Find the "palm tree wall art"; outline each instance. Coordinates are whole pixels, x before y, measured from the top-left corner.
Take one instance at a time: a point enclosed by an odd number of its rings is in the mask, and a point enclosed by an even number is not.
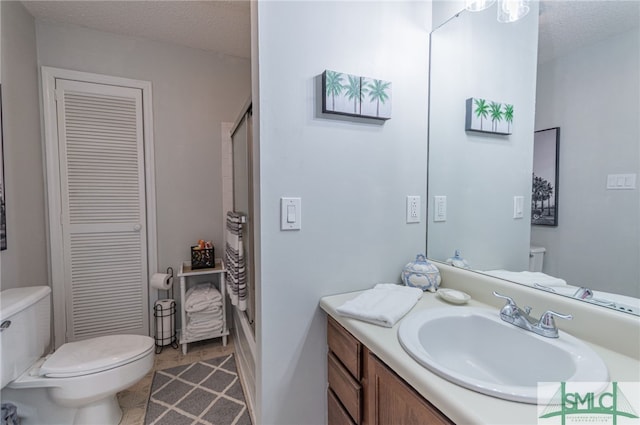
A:
[[[481,98],[470,98],[466,100],[466,115],[465,130],[478,132],[504,135],[508,135],[512,134],[514,115],[514,106],[511,104],[497,102]]]
[[[368,96],[363,100],[362,111],[362,115],[368,117],[386,119],[390,118],[391,114],[391,83],[381,80],[363,77],[362,85],[368,89]]]
[[[325,70],[322,75],[322,112],[358,117],[363,117],[384,120],[391,119],[391,83],[386,81],[337,72],[330,70]]]
[[[560,128],[557,127],[534,132],[533,161],[532,189],[531,200],[531,223],[535,225],[558,226],[558,190],[559,168],[559,148]]]

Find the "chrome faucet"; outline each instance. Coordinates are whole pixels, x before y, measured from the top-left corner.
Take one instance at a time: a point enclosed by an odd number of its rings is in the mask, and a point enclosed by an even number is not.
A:
[[[559,334],[555,323],[554,316],[560,318],[569,320],[573,318],[572,315],[565,315],[549,310],[544,313],[539,320],[530,316],[531,307],[525,306],[524,310],[517,306],[514,300],[510,297],[502,295],[494,291],[493,294],[497,297],[505,299],[506,303],[500,311],[500,315],[501,319],[518,327],[535,333],[545,337],[554,338],[558,338]]]
[[[579,299],[584,300],[588,300],[593,298],[593,292],[588,288],[584,287],[580,287],[573,295],[573,297]]]

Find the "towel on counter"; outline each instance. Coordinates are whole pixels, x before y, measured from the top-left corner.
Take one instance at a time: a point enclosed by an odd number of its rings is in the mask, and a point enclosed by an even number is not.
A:
[[[190,312],[201,311],[213,305],[221,304],[222,299],[221,295],[217,288],[212,283],[208,282],[206,283],[198,284],[188,289],[185,295],[185,311]]]
[[[353,299],[347,301],[336,309],[340,315],[361,320],[378,325],[386,327],[391,327],[407,313],[417,302],[423,296],[423,291],[418,288],[403,286],[395,284],[377,284],[371,289],[364,291]]]
[[[565,286],[568,284],[565,280],[551,276],[541,272],[532,272],[528,271],[516,272],[498,269],[498,270],[479,271],[482,273],[495,277],[530,286],[534,286],[537,284],[549,287],[560,286]]]

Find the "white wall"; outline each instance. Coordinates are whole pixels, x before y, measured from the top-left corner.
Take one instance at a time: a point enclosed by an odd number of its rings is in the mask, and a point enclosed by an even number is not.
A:
[[[434,30],[444,24],[449,20],[453,18],[456,14],[465,9],[465,2],[462,0],[434,0],[432,10],[432,27]]]
[[[571,284],[640,298],[640,203],[639,190],[606,190],[607,174],[626,173],[640,173],[640,96],[640,35],[637,29],[582,48],[570,54],[540,65],[537,94],[536,130],[560,126],[560,162],[558,214],[558,227],[534,226],[532,230],[532,244],[545,247],[544,272],[567,279]]]
[[[38,56],[39,65],[152,81],[153,101],[158,240],[158,263],[161,270],[172,265],[176,271],[183,260],[189,260],[190,252],[189,247],[199,239],[213,240],[216,250],[216,256],[221,258],[223,253],[221,149],[221,122],[233,122],[250,93],[250,61],[189,48],[70,26],[37,21]]]
[[[526,270],[528,266],[530,227],[530,210],[537,48],[538,18],[537,3],[532,2],[530,14],[515,23],[503,24],[496,21],[496,5],[482,12],[464,12],[433,32],[431,44],[432,51],[429,152],[429,205],[433,205],[433,196],[447,196],[447,221],[435,223],[431,213],[428,224],[428,257],[442,260],[454,255],[454,249],[460,249],[472,268]],[[465,131],[465,101],[472,97],[514,104],[514,121],[511,135],[505,136]],[[519,219],[513,218],[513,196],[524,196],[524,217]],[[445,5],[439,2],[434,4],[434,10]]]
[[[5,190],[7,229],[7,250],[0,252],[2,267],[0,281],[2,289],[35,285],[46,285],[48,281],[47,244],[46,238],[44,184],[39,111],[38,70],[36,59],[36,33],[34,20],[21,3],[16,1],[1,1],[2,14],[2,98]]]
[[[406,195],[424,195],[426,191],[428,64],[428,34],[431,16],[430,5],[425,2],[274,2],[257,3],[257,21],[259,53],[254,50],[254,60],[259,59],[257,100],[254,92],[254,107],[259,145],[260,216],[257,259],[259,277],[257,342],[258,346],[257,421],[262,424],[326,424],[326,317],[318,307],[319,299],[325,295],[368,288],[379,282],[398,282],[401,268],[425,248],[425,220],[418,224],[405,224]],[[320,74],[326,69],[392,81],[392,118],[384,123],[321,114]],[[280,231],[280,199],[283,195],[302,197],[302,231]]]

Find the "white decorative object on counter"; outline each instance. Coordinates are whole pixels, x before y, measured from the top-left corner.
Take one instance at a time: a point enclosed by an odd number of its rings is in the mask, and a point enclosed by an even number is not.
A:
[[[426,291],[435,292],[438,288],[441,281],[441,277],[438,268],[432,263],[427,260],[425,254],[418,254],[414,262],[411,262],[405,265],[401,274],[402,280],[405,285],[418,288]]]
[[[455,304],[465,304],[469,301],[471,297],[467,293],[453,289],[445,288],[439,288],[437,292],[438,296],[448,302]]]

